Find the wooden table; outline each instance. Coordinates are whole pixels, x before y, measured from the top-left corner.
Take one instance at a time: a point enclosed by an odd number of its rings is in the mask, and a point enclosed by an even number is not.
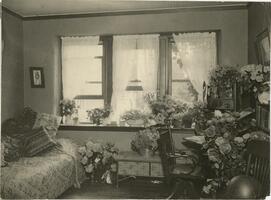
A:
[[[162,177],[163,175],[161,163],[161,160],[158,154],[156,155],[148,155],[150,156],[143,155],[139,155],[138,153],[131,151],[128,151],[124,152],[120,152],[116,158],[117,163],[117,167],[116,184],[118,188],[119,181],[120,182],[129,178],[136,178],[137,176],[150,177]],[[119,175],[127,176],[125,178],[119,179]]]

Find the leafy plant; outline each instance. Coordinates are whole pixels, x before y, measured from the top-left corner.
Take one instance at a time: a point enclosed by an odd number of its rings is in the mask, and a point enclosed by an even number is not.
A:
[[[60,104],[62,116],[66,116],[71,115],[76,112],[77,112],[77,108],[74,100],[66,99],[64,99],[60,101]]]
[[[149,115],[142,112],[143,111],[137,110],[129,110],[131,111],[126,111],[121,117],[121,119],[125,121],[132,120],[138,120],[142,119],[145,123],[148,119]]]
[[[107,143],[103,144],[89,140],[84,146],[80,147],[79,147],[78,151],[81,156],[81,163],[84,167],[86,174],[90,177],[94,179],[92,180],[99,182],[103,180],[107,183],[111,184],[112,183],[112,179],[111,179],[113,171],[114,172],[116,172],[116,163],[115,156],[118,154],[119,150],[115,146],[113,143]]]
[[[157,124],[163,124],[171,126],[174,119],[180,118],[182,113],[183,113],[187,112],[188,108],[189,108],[187,104],[182,102],[178,100],[173,99],[171,96],[167,95],[160,97],[161,96],[156,97],[152,94],[145,95],[145,99],[148,103],[149,104],[152,111],[153,117]]]
[[[159,138],[159,134],[155,128],[147,128],[145,129],[140,131],[136,133],[136,134],[132,140],[131,143],[131,149],[134,151],[140,153],[138,154],[142,154],[146,148],[147,149],[150,150],[154,152],[156,151],[158,147],[157,140]]]
[[[92,123],[100,124],[100,120],[105,118],[108,117],[111,111],[111,109],[107,107],[103,108],[95,108],[91,110],[88,110],[86,111],[88,115],[88,118],[94,122]]]

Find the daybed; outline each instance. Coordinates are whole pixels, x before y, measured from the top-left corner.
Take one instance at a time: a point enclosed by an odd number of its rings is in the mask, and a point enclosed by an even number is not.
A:
[[[58,145],[49,151],[37,156],[31,157],[21,157],[18,161],[10,162],[9,161],[8,166],[1,168],[1,198],[14,199],[36,199],[45,198],[47,199],[56,198],[71,186],[80,187],[79,182],[84,179],[84,171],[77,157],[77,147],[70,141],[66,139],[57,139]]]

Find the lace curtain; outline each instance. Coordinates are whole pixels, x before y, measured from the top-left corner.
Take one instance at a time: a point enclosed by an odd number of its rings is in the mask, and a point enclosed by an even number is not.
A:
[[[144,100],[144,95],[151,92],[156,94],[157,86],[157,75],[158,71],[159,51],[159,35],[128,35],[124,36],[113,36],[113,91],[111,105],[113,111],[110,116],[110,120],[118,122],[122,114],[126,111],[134,109],[141,110],[148,112],[149,108],[147,104]],[[143,87],[143,91],[127,91],[126,88],[130,80],[140,80],[139,84]]]
[[[91,58],[90,55],[97,55],[97,46],[99,42],[99,36],[91,36],[87,37],[62,37],[62,72],[63,94],[63,98],[73,99],[76,95],[85,93],[85,82],[90,74],[86,73],[86,69],[91,68],[88,66],[96,66],[97,59]]]
[[[217,58],[216,51],[217,53],[216,46],[216,34],[212,32],[213,33],[209,33],[187,33],[176,35],[175,33],[173,36],[178,49],[180,55],[181,61],[180,67],[183,67],[189,78],[194,87],[199,94],[198,99],[202,101],[203,99],[203,82],[208,82],[208,77],[209,71],[215,67]]]

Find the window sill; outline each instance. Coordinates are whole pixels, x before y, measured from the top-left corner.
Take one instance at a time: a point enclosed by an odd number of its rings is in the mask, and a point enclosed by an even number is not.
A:
[[[78,125],[60,125],[59,130],[63,130],[78,131],[96,131],[121,132],[136,132],[145,128],[143,127],[136,127],[118,126],[102,126],[104,125],[98,126],[87,124],[80,124]],[[174,128],[173,127],[172,132],[181,132],[185,134],[185,133],[190,132],[191,134],[191,131],[194,132],[194,129],[190,128]]]

